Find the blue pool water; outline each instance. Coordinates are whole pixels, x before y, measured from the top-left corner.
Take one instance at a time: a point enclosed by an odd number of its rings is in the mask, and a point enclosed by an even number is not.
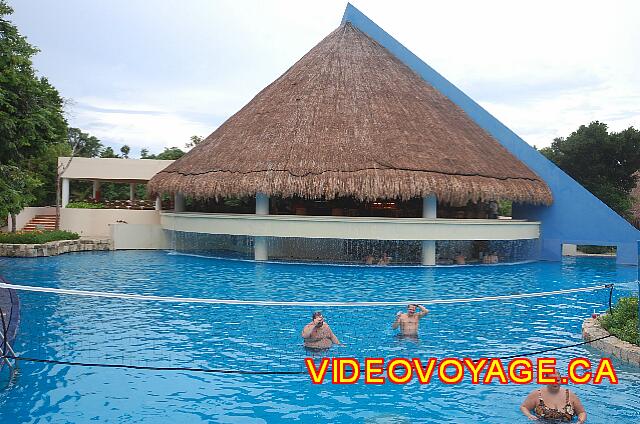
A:
[[[61,423],[111,422],[116,423],[297,422],[440,423],[446,422],[525,423],[517,407],[533,386],[474,386],[467,382],[452,387],[441,383],[373,386],[312,385],[307,376],[251,376],[74,367],[24,362],[13,382],[0,381],[0,423],[46,422]],[[50,258],[28,259],[0,258],[0,274],[15,284],[172,296],[274,300],[331,301],[433,299],[502,295],[591,286],[603,282],[628,282],[636,279],[636,267],[618,267],[611,258],[568,259],[561,263],[535,263],[516,265],[425,268],[277,264],[195,257],[164,252],[129,251],[70,254]],[[309,320],[313,308],[200,305],[81,297],[21,292],[21,326],[15,348],[21,356],[73,361],[254,370],[302,370],[305,354],[301,346],[300,331]],[[595,310],[606,310],[608,290],[540,298],[465,304],[427,306],[432,311],[422,323],[419,342],[397,341],[390,326],[399,307],[323,308],[326,319],[346,347],[333,349],[330,355],[358,357],[457,357],[506,356],[580,342],[581,321]],[[640,423],[640,370],[614,361],[621,383],[574,387],[589,412],[589,422]],[[583,355],[597,362],[600,353],[586,346],[554,352],[562,367],[571,358]],[[634,284],[620,285],[615,291],[616,297],[638,289]]]

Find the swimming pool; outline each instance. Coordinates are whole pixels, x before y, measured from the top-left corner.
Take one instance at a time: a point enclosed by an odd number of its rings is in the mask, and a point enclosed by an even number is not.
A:
[[[445,422],[528,423],[518,410],[521,400],[534,386],[496,385],[487,386],[428,384],[365,386],[311,385],[308,376],[250,376],[73,367],[21,362],[19,375],[9,386],[0,388],[0,419],[6,423],[55,422],[199,423],[204,422],[409,422],[440,423]],[[37,259],[0,258],[0,274],[15,284],[186,297],[321,301],[432,299],[503,295],[590,286],[602,282],[628,282],[636,279],[636,268],[615,266],[614,260],[605,258],[566,259],[561,263],[534,263],[515,265],[426,268],[281,264],[197,257],[160,251],[123,251],[73,254]],[[21,326],[15,348],[23,356],[75,361],[254,370],[302,370],[304,354],[299,333],[314,309],[305,307],[207,305],[95,298],[21,292]],[[428,306],[431,312],[422,325],[420,342],[396,341],[390,326],[399,307],[323,308],[324,315],[346,347],[333,349],[332,356],[369,357],[507,356],[581,341],[580,330],[583,318],[607,307],[608,291],[599,291],[540,298],[466,304]],[[640,370],[614,361],[621,384],[588,385],[575,388],[589,412],[589,422],[637,423],[640,419]],[[600,359],[598,351],[582,346],[554,352],[561,364],[576,356]],[[616,288],[616,297],[624,293],[623,288]]]

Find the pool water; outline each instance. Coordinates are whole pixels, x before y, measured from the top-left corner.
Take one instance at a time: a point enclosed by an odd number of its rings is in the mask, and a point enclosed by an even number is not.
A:
[[[307,375],[232,375],[75,367],[23,362],[14,381],[0,381],[0,423],[54,422],[63,423],[107,422],[111,423],[302,422],[433,423],[453,422],[527,423],[519,411],[520,402],[534,386],[502,385],[444,385],[434,379],[430,385],[419,385],[415,380],[408,385],[312,385]],[[615,297],[637,291],[635,267],[619,267],[609,258],[572,258],[560,263],[534,263],[515,265],[444,267],[433,268],[283,264],[197,257],[161,251],[122,251],[118,252],[91,252],[36,259],[0,258],[0,275],[16,284],[157,295],[235,299],[322,301],[389,301],[411,299],[441,299],[513,294],[592,286],[604,282],[628,283],[616,285]],[[304,369],[300,331],[310,320],[313,307],[211,305],[95,298],[20,291],[21,323],[15,349],[21,356],[72,361],[161,366],[177,366],[260,371],[299,371]],[[333,348],[329,355],[357,357],[456,357],[507,356],[580,342],[582,320],[593,312],[607,309],[608,290],[538,298],[427,306],[431,313],[421,322],[421,336],[418,342],[396,340],[391,324],[399,307],[323,308],[325,318],[345,346]],[[640,423],[640,370],[613,360],[621,383],[573,387],[589,412],[589,422]],[[563,368],[572,357],[585,356],[596,362],[602,355],[586,345],[553,352]]]

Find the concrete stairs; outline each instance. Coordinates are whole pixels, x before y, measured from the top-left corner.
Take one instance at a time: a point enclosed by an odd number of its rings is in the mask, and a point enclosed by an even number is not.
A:
[[[56,216],[54,215],[37,215],[29,221],[21,230],[22,231],[47,230],[55,230]]]

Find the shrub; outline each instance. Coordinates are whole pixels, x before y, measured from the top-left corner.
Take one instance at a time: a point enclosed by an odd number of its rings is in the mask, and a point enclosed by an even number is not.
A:
[[[60,230],[47,230],[45,231],[37,231],[23,232],[21,231],[13,233],[0,233],[0,243],[19,244],[40,244],[52,241],[63,240],[77,240],[80,236],[76,233]]]
[[[512,201],[504,200],[500,200],[498,203],[499,207],[499,211],[498,212],[500,216],[512,216]]]
[[[105,208],[104,204],[98,203],[94,203],[82,201],[78,201],[76,202],[71,202],[67,204],[66,208],[79,208],[98,209]]]
[[[606,246],[584,245],[578,245],[577,250],[586,254],[616,254],[616,246]]]
[[[621,339],[640,346],[638,314],[638,297],[624,297],[619,299],[618,303],[612,308],[612,313],[603,315],[600,319],[602,326],[613,335]]]

